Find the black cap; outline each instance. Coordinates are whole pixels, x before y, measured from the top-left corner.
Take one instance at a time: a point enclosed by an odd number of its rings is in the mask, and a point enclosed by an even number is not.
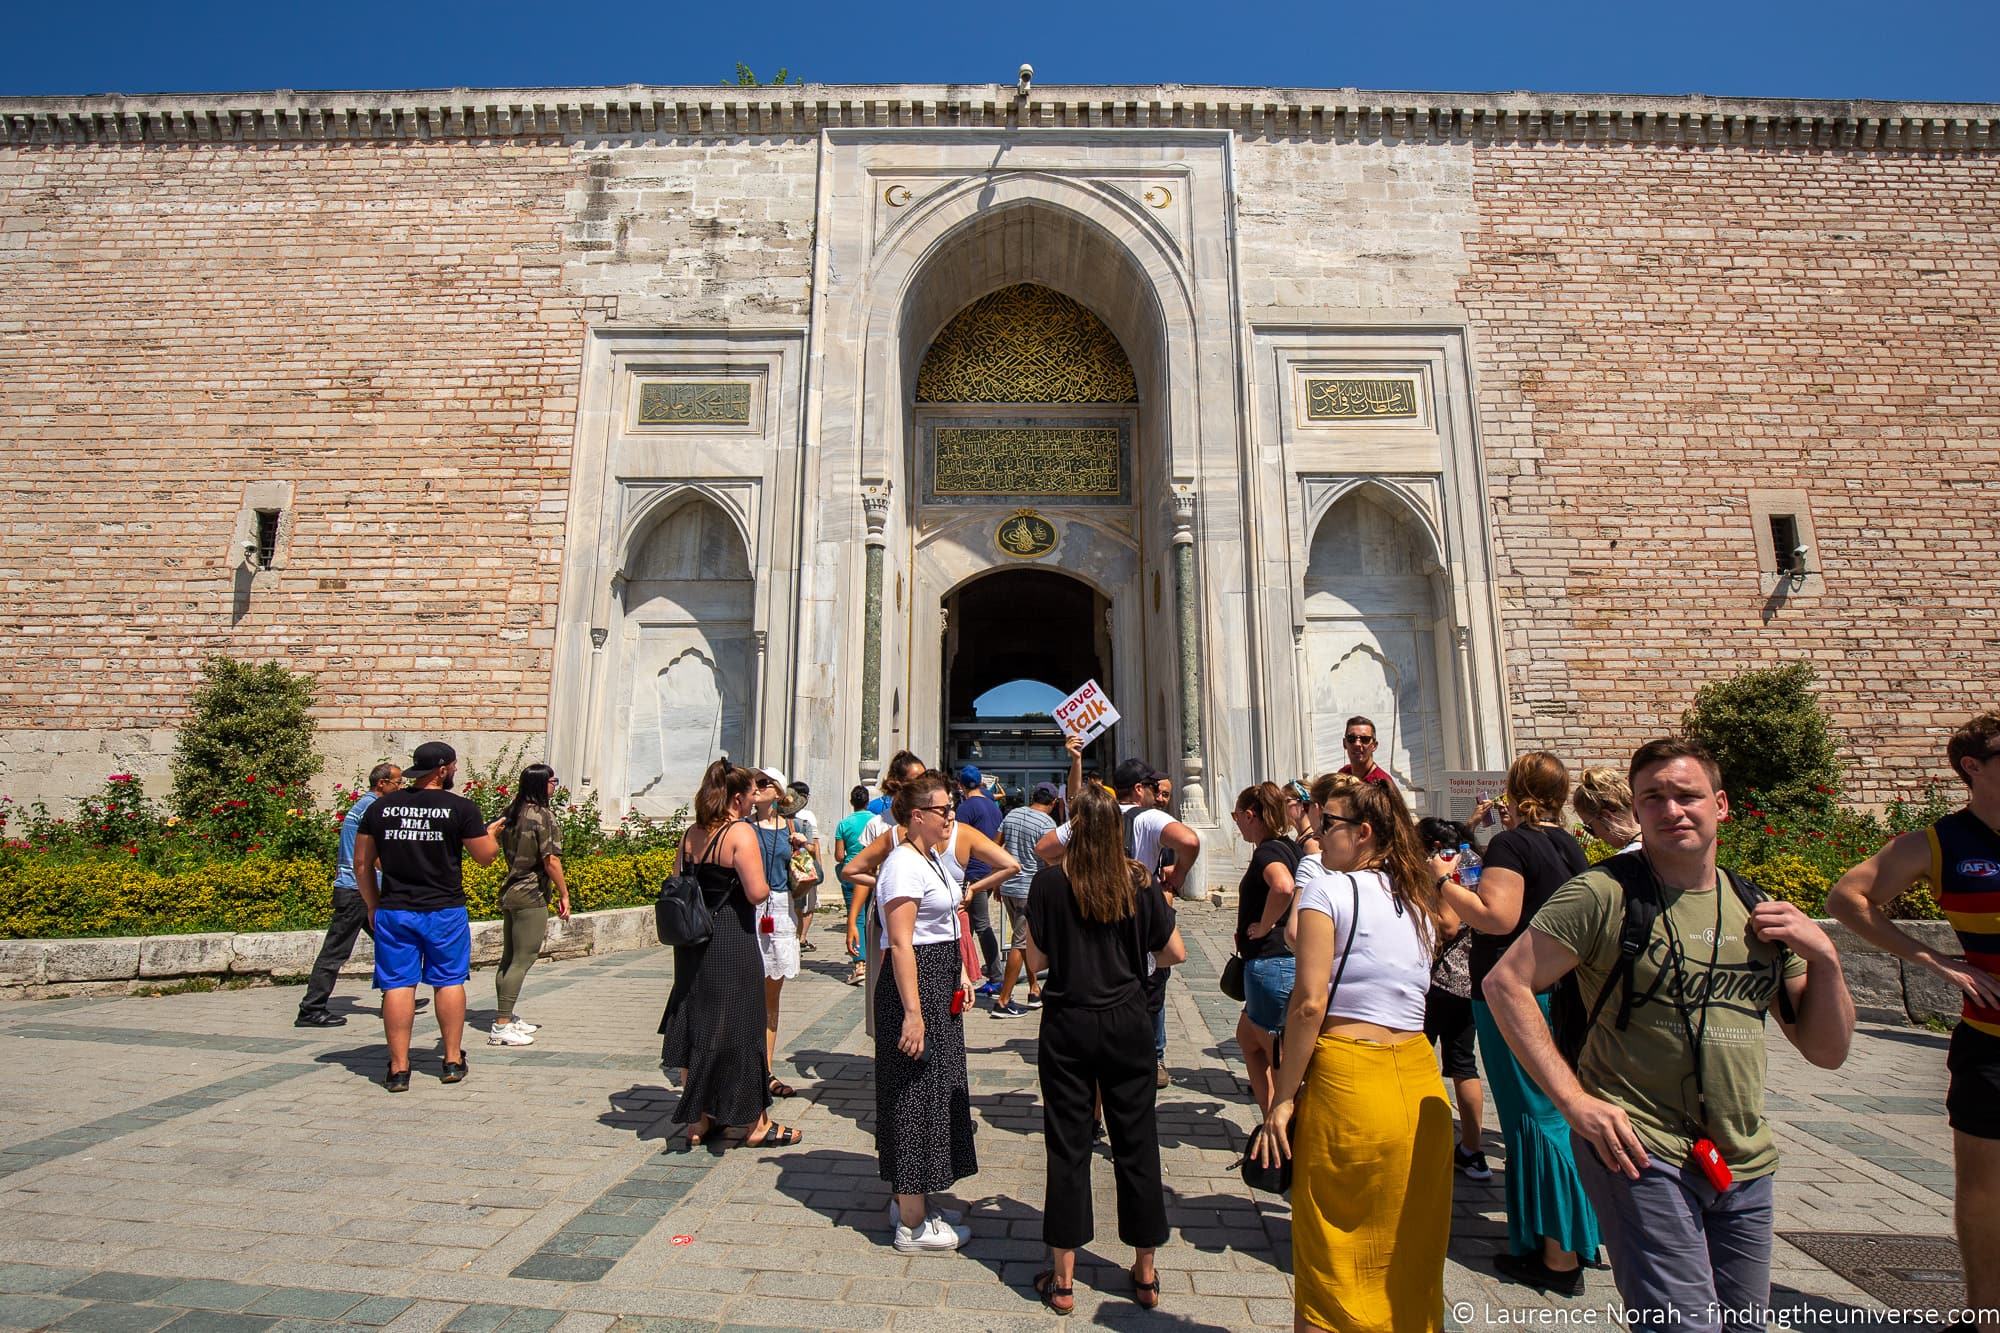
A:
[[[1115,793],[1125,793],[1142,784],[1150,785],[1154,769],[1144,761],[1136,758],[1127,758],[1119,763],[1113,771],[1111,784]]]
[[[1032,803],[1053,803],[1058,799],[1059,795],[1055,785],[1043,781],[1034,787],[1030,799]]]
[[[411,764],[404,769],[404,781],[414,784],[428,778],[431,774],[457,761],[456,751],[449,744],[439,741],[427,741],[415,748]]]

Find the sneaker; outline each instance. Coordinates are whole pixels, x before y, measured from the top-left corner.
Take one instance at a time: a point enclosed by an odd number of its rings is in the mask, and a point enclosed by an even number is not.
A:
[[[388,1091],[394,1093],[407,1092],[410,1087],[410,1070],[406,1070],[388,1072],[385,1077],[385,1085]]]
[[[1162,1060],[1156,1063],[1156,1075],[1155,1080],[1156,1088],[1163,1089],[1170,1086],[1172,1079],[1167,1067]]]
[[[1027,997],[1025,1003],[1027,1010],[1038,1010],[1042,1008],[1043,1000],[1040,992],[1031,992]]]
[[[1455,1147],[1455,1168],[1470,1179],[1476,1181],[1489,1181],[1494,1177],[1483,1151],[1469,1151],[1461,1147]]]
[[[468,1062],[462,1058],[458,1062],[444,1061],[440,1081],[446,1084],[454,1084],[463,1081],[468,1075]]]
[[[941,1218],[948,1225],[955,1226],[962,1221],[962,1213],[958,1210],[932,1207],[928,1210],[927,1217],[934,1219]],[[899,1210],[893,1197],[888,1203],[888,1219],[892,1227],[899,1226]]]
[[[996,997],[1000,989],[998,982],[988,981],[977,988],[976,994],[982,997]]]
[[[524,1046],[533,1044],[535,1038],[516,1024],[496,1024],[490,1030],[488,1044],[496,1046]]]
[[[521,1019],[517,1016],[509,1026],[521,1032],[532,1035],[540,1030],[542,1026]]]
[[[322,1010],[318,1011],[301,1011],[295,1019],[294,1026],[300,1028],[320,1027],[325,1028],[343,1026],[349,1021],[343,1016]]]
[[[897,1223],[893,1245],[900,1252],[909,1253],[953,1251],[970,1240],[969,1228],[949,1224],[940,1213],[928,1216],[920,1227],[913,1229]]]
[[[996,1003],[991,1010],[992,1016],[996,1018],[1017,1018],[1026,1016],[1029,1010],[1021,1005],[1014,1003]]]

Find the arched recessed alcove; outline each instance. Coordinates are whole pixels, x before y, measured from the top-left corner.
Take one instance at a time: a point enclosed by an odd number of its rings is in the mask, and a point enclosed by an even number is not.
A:
[[[748,711],[755,667],[752,630],[755,584],[743,538],[734,521],[710,499],[694,494],[672,505],[634,537],[622,584],[623,618],[620,730],[625,738],[623,795],[636,813],[665,816],[690,803],[702,770],[720,753],[748,762]]]
[[[1444,611],[1431,541],[1403,502],[1366,484],[1349,491],[1327,509],[1312,534],[1304,583],[1305,617],[1304,649],[1312,772],[1331,771],[1346,762],[1341,741],[1346,718],[1359,714],[1375,720],[1380,741],[1377,761],[1407,787],[1428,791],[1441,785],[1445,765],[1442,682],[1448,678],[1439,654],[1439,623]]]

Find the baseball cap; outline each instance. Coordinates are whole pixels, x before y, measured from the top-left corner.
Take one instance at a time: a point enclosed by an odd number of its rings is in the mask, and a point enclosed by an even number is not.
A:
[[[958,779],[961,784],[969,786],[976,786],[981,783],[982,775],[980,770],[976,766],[968,765],[961,768],[958,772]]]
[[[1053,802],[1058,799],[1058,793],[1055,785],[1045,782],[1037,784],[1033,789],[1031,796],[1031,803]]]
[[[781,791],[789,785],[783,773],[773,767],[764,767],[760,771],[767,777],[774,781]]]
[[[411,762],[404,770],[404,781],[414,783],[428,777],[434,772],[456,761],[457,757],[455,750],[449,744],[439,741],[426,741],[415,748]]]

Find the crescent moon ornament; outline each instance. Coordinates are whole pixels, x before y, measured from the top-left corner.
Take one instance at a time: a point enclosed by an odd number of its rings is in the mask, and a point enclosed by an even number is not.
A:
[[[893,207],[901,207],[910,202],[913,197],[911,190],[906,186],[898,184],[886,188],[883,195],[884,202]]]
[[[1165,209],[1172,201],[1172,191],[1166,186],[1154,186],[1146,189],[1142,195],[1143,202],[1156,209]]]

